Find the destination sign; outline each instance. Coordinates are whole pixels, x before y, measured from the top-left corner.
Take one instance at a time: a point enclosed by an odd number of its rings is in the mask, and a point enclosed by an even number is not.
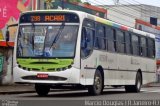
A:
[[[31,20],[31,22],[37,22],[42,21],[49,22],[56,21],[60,22],[58,21],[62,22],[60,21],[65,21],[65,15],[48,15],[44,16],[43,17],[41,16],[30,16]],[[42,19],[41,20],[41,18],[42,18]]]
[[[74,22],[78,23],[79,21],[79,19],[77,15],[72,13],[25,13],[27,14],[23,14],[20,19],[20,23],[33,23],[31,22],[35,23],[48,22],[46,23],[51,22],[69,22],[74,23],[72,22],[76,23]]]

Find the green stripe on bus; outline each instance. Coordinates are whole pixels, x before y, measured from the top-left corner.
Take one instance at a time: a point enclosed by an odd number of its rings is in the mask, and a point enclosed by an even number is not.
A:
[[[19,59],[21,58],[17,59],[18,65],[22,68],[27,69],[25,70],[30,70],[35,71],[33,70],[40,71],[47,71],[45,72],[50,71],[56,71],[58,69],[62,69],[60,68],[66,69],[71,66],[72,63],[73,65],[73,59]]]

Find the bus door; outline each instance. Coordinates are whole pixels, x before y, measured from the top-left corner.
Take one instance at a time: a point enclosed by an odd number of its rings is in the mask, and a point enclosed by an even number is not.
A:
[[[94,32],[95,34],[94,30],[93,30],[89,28],[83,27],[82,31],[81,44],[81,71],[82,69],[81,74],[84,74],[85,76],[85,78],[90,79],[91,79],[93,75],[94,75],[94,71],[92,71],[90,70],[93,69],[94,63],[95,63],[93,57],[94,59],[93,55],[90,54],[93,54],[93,44]],[[93,72],[92,74],[91,72],[92,72]]]

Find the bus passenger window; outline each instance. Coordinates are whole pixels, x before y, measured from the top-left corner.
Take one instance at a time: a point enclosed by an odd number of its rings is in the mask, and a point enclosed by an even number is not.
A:
[[[132,45],[133,55],[139,55],[140,51],[139,53],[140,50],[139,49],[139,43],[138,36],[134,34],[132,36]]]
[[[120,31],[121,30],[116,30],[116,32],[118,40],[118,46],[117,44],[118,48],[118,52],[123,53],[125,53],[125,36],[124,32]]]
[[[115,52],[114,47],[114,41],[113,30],[111,29],[109,34],[108,37],[108,51]]]
[[[115,29],[113,29],[113,35],[114,41],[113,39],[114,44],[114,48],[112,49],[114,49],[113,52],[117,52],[117,34]]]
[[[132,54],[132,47],[131,38],[131,34],[127,32],[125,33],[125,37],[126,39],[125,40],[126,44],[125,42],[126,52],[128,54]]]
[[[81,57],[83,58],[89,56],[93,48],[93,39],[94,31],[88,28],[83,27],[82,32],[81,45]]]
[[[141,52],[140,50],[141,56],[145,56],[146,58],[147,54],[147,45],[146,38],[145,37],[141,37]]]
[[[155,43],[153,39],[149,38],[148,39],[148,57],[153,58],[155,57]]]
[[[99,25],[97,28],[97,33],[95,39],[95,48],[102,50],[105,50],[106,49],[106,45],[105,32],[105,27]]]

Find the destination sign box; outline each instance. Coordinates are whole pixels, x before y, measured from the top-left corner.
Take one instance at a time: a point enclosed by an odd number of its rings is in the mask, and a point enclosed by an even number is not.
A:
[[[45,23],[56,22],[65,22],[74,23],[78,23],[79,21],[79,19],[77,15],[72,13],[25,13],[27,14],[23,14],[20,19],[20,23],[43,23],[47,22]]]

